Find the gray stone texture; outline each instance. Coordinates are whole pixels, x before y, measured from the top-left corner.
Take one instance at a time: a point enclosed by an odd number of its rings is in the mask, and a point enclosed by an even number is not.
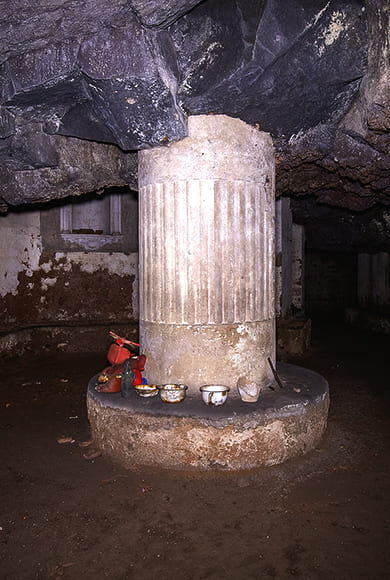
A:
[[[113,163],[106,174],[104,161],[108,148],[102,148],[102,143],[111,144],[128,183],[137,188],[134,163],[125,161],[134,151],[179,140],[186,135],[186,115],[209,113],[221,113],[240,118],[270,133],[276,146],[278,194],[312,197],[316,202],[360,212],[389,202],[389,76],[389,6],[387,0],[307,1],[259,0],[206,1],[186,0],[88,0],[82,3],[54,0],[49,3],[10,0],[1,3],[0,44],[0,113],[1,207],[68,196],[67,179],[72,183],[72,192],[84,193],[89,188],[117,185],[122,179]],[[90,157],[95,179],[84,179],[88,166],[78,160]],[[364,241],[351,222],[348,227],[363,248]],[[69,138],[80,139],[79,145],[72,144],[73,155],[67,156]],[[376,238],[368,233],[368,244]],[[57,139],[46,139],[48,133]]]

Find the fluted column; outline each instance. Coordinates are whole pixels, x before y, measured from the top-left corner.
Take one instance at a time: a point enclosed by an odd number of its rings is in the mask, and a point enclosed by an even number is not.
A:
[[[270,137],[239,120],[223,116],[201,116],[189,117],[189,136],[181,141],[168,146],[139,152],[140,249],[140,342],[147,359],[145,371],[148,381],[156,383],[184,382],[194,394],[202,384],[223,384],[231,387],[234,397],[238,378],[244,378],[263,386],[273,381],[267,357],[274,359],[274,154]]]

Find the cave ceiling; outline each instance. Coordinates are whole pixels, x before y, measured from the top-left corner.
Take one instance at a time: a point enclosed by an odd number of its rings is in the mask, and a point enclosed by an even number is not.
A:
[[[271,134],[276,147],[276,193],[308,202],[296,214],[303,220],[313,202],[346,211],[364,212],[380,206],[390,211],[390,9],[388,0],[347,1],[329,0],[172,0],[9,0],[0,2],[2,18],[0,24],[0,208],[44,201],[127,184],[137,189],[137,151],[181,139],[186,135],[188,114],[225,114],[237,117]]]

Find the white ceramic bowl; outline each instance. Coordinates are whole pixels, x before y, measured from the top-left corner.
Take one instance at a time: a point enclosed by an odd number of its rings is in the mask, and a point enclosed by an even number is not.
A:
[[[226,386],[220,385],[204,385],[200,387],[200,389],[202,395],[202,399],[205,404],[209,406],[219,406],[224,404],[227,399],[230,388]]]
[[[179,403],[185,398],[186,394],[187,386],[183,384],[167,384],[157,387],[159,388],[160,396],[161,400],[166,403]]]
[[[134,387],[136,391],[139,396],[147,398],[149,397],[153,397],[157,395],[159,391],[157,386],[155,385],[144,384],[135,386]]]

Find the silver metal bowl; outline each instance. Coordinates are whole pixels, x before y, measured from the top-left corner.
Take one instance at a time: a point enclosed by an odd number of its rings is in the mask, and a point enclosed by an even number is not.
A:
[[[186,396],[186,390],[189,388],[183,384],[166,384],[158,387],[159,388],[160,396],[161,400],[166,403],[178,403],[184,400]]]

